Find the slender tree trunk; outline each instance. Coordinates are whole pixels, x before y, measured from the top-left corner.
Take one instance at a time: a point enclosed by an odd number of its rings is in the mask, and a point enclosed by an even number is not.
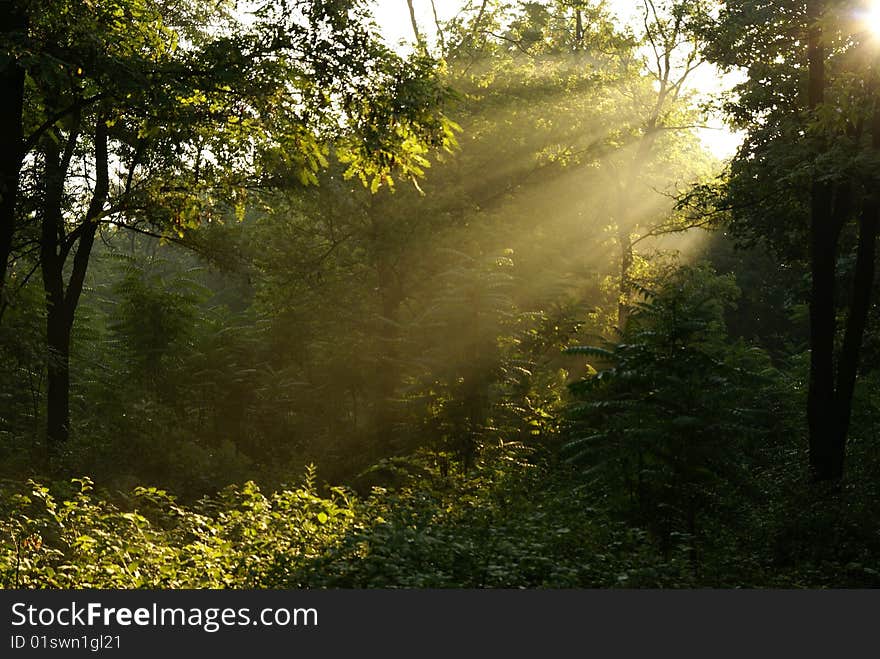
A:
[[[69,436],[70,365],[71,325],[63,309],[53,305],[48,308],[47,319],[47,346],[49,354],[47,373],[47,440],[50,450],[66,442]]]
[[[648,121],[624,182],[619,186],[616,203],[617,207],[617,222],[618,226],[617,239],[620,252],[620,266],[618,312],[617,325],[622,332],[625,328],[630,312],[632,297],[632,268],[635,262],[634,246],[631,234],[638,225],[638,220],[631,211],[632,194],[636,187],[644,166],[650,156],[657,137],[659,116],[663,103],[658,103]],[[662,83],[661,91],[665,96],[664,88]]]
[[[409,12],[412,27],[416,43],[421,50],[424,46],[424,39],[420,32],[417,21],[412,0],[407,0],[407,4]]]
[[[835,400],[837,413],[836,418],[837,426],[831,451],[831,478],[838,479],[842,477],[846,442],[849,430],[855,385],[860,358],[862,341],[867,322],[875,276],[876,243],[878,232],[878,203],[872,200],[864,209],[860,222],[856,268],[851,305],[839,361],[837,390]]]
[[[669,34],[663,29],[657,28],[664,39],[659,43],[661,50],[655,51],[658,57],[657,81],[659,85],[653,106],[650,110],[635,155],[618,194],[618,245],[620,249],[620,268],[618,318],[618,328],[624,330],[631,309],[632,283],[632,267],[635,261],[634,246],[631,235],[638,225],[638,218],[633,217],[630,207],[635,187],[646,163],[652,154],[655,143],[664,122],[664,110],[669,102],[673,103],[679,98],[682,88],[692,69],[694,54],[688,59],[683,74],[677,81],[672,74],[674,67],[672,55],[682,34],[682,24],[679,16],[675,21]],[[584,33],[581,10],[577,8],[576,25],[578,41],[583,41]],[[655,21],[659,23],[660,17],[655,6],[651,3],[650,7]],[[645,27],[648,29],[647,18]]]
[[[630,233],[631,229],[628,222],[620,222],[617,239],[620,252],[620,272],[618,294],[618,312],[617,325],[620,330],[624,330],[629,316],[632,293],[632,268],[634,261],[633,245]]]
[[[45,167],[43,184],[44,196],[41,238],[41,267],[46,306],[46,338],[48,354],[47,381],[47,441],[50,448],[67,440],[69,431],[69,352],[70,334],[64,297],[63,264],[59,243],[63,234],[63,194],[65,177],[69,161],[62,155],[58,141],[49,139],[44,148]]]
[[[861,351],[861,347],[871,304],[875,278],[876,247],[880,217],[880,195],[877,191],[878,182],[874,182],[860,214],[855,271],[850,308],[839,360],[836,399],[836,433],[832,447],[831,468],[831,479],[842,479],[846,445],[851,417],[853,398]],[[880,107],[876,98],[872,127],[872,147],[875,152],[880,151]]]
[[[15,60],[11,59],[0,71],[0,96],[3,100],[0,104],[0,319],[6,306],[6,274],[9,266],[16,223],[16,210],[22,159],[23,137],[23,108],[25,71]],[[0,28],[5,39],[17,33],[23,33],[27,27],[27,17],[15,1],[0,0]]]
[[[98,118],[94,136],[94,146],[96,182],[89,207],[81,223],[75,230],[79,236],[75,238],[65,232],[63,205],[64,185],[73,151],[78,138],[78,128],[71,129],[64,155],[55,140],[46,140],[45,154],[44,201],[41,241],[41,263],[47,315],[46,337],[49,360],[47,371],[47,442],[51,450],[67,441],[70,427],[70,354],[72,329],[76,311],[82,292],[99,220],[109,193],[107,128],[102,119]],[[65,291],[64,270],[72,239],[76,241],[76,250]]]
[[[484,18],[487,10],[488,0],[482,0],[478,13],[473,23],[471,34],[474,46],[476,46],[477,37],[482,30]]]
[[[836,263],[839,232],[833,217],[834,197],[832,183],[816,180],[811,186],[810,223],[810,265],[811,269],[810,326],[810,368],[807,410],[810,466],[814,480],[823,481],[835,478],[835,469],[833,465],[833,447],[837,437],[836,423],[834,348],[836,310],[835,295]],[[824,9],[822,0],[814,0],[808,4],[807,10],[810,23],[807,43],[809,68],[808,104],[813,111],[824,102],[825,80],[825,53],[819,21]]]
[[[446,43],[445,34],[439,18],[434,0],[431,0],[431,4],[437,36],[439,46],[442,57],[446,55]]]
[[[822,481],[833,478],[831,446],[835,435],[834,355],[835,321],[836,308],[834,287],[835,283],[837,235],[832,226],[831,197],[830,185],[826,183],[814,183],[811,195],[811,259],[810,340],[810,366],[808,400],[808,416],[810,464],[814,479]]]

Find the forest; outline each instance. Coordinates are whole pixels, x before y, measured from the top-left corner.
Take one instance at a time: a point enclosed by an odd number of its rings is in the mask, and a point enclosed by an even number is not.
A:
[[[8,589],[357,588],[863,588],[880,586],[880,306],[875,283],[880,202],[880,3],[876,0],[396,0],[387,3],[407,28],[406,42],[389,43],[369,0],[0,0],[0,587]],[[701,135],[714,116],[742,141],[729,159],[715,155]]]

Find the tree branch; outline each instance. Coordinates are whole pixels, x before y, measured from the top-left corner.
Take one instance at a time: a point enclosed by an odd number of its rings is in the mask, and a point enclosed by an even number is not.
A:
[[[437,31],[438,41],[441,49],[441,53],[445,54],[446,46],[445,35],[440,22],[437,11],[435,1],[431,0],[431,6],[433,14],[435,25]]]
[[[416,18],[413,4],[413,0],[406,0],[409,12],[412,27],[416,43],[420,50],[424,50],[425,44],[424,40],[420,32]]]
[[[59,121],[72,113],[77,112],[92,104],[100,101],[108,97],[107,93],[96,94],[96,95],[79,100],[68,107],[54,113],[46,120],[32,133],[24,141],[22,147],[22,156],[35,148],[41,137]]]
[[[72,324],[74,315],[83,287],[99,218],[103,211],[109,192],[108,128],[103,117],[100,113],[96,120],[94,139],[96,178],[95,186],[89,206],[82,223],[83,229],[80,236],[64,301],[68,322]]]

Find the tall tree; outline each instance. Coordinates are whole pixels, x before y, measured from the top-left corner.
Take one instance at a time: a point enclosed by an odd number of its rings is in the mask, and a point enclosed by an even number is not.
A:
[[[633,298],[638,243],[660,233],[687,227],[667,220],[669,202],[661,193],[673,183],[669,173],[674,171],[679,181],[699,179],[709,171],[709,161],[692,131],[699,126],[699,113],[688,87],[693,73],[701,63],[698,34],[694,29],[708,9],[703,0],[644,0],[638,4],[641,17],[638,35],[619,32],[603,3],[591,4],[576,0],[556,0],[552,2],[524,2],[506,33],[496,36],[521,58],[541,59],[549,70],[557,69],[571,80],[588,81],[603,91],[591,101],[599,108],[614,107],[602,132],[597,129],[595,112],[582,124],[583,136],[559,145],[556,158],[577,166],[591,163],[606,175],[605,219],[613,228],[617,251],[617,325],[623,327]]]
[[[847,437],[864,333],[875,284],[874,274],[878,216],[876,191],[878,178],[877,151],[880,140],[876,40],[864,18],[865,2],[834,3],[817,0],[801,3],[780,0],[756,3],[739,0],[725,3],[716,19],[706,31],[708,57],[726,67],[740,67],[748,72],[748,79],[737,88],[739,98],[726,104],[733,123],[748,135],[731,167],[722,203],[732,211],[732,228],[744,241],[766,240],[782,258],[806,260],[810,271],[810,370],[807,408],[810,466],[815,481],[835,481],[843,477]],[[849,277],[844,278],[844,263],[854,263]],[[842,297],[844,281],[851,288]]]
[[[424,38],[419,28],[413,3],[413,0],[406,0],[413,32],[416,43],[420,49],[424,48]]]
[[[615,179],[615,196],[611,205],[619,252],[619,281],[617,323],[621,329],[625,326],[632,302],[636,243],[662,230],[655,214],[645,214],[635,201],[653,186],[649,172],[657,156],[656,150],[659,142],[666,152],[661,158],[669,159],[673,151],[670,144],[661,140],[664,134],[672,132],[687,134],[700,123],[687,89],[693,73],[702,62],[699,40],[693,28],[706,13],[705,3],[692,0],[675,0],[665,1],[643,0],[641,41],[650,52],[635,85],[630,88],[634,108],[632,112],[633,120],[628,138],[634,145],[618,163]],[[695,161],[696,149],[689,149],[687,156],[694,171],[688,172],[682,161],[676,169],[692,177],[698,174],[700,167]]]
[[[6,307],[6,283],[7,267],[12,250],[16,224],[16,211],[22,162],[24,155],[24,137],[23,116],[25,85],[25,71],[22,61],[22,47],[27,29],[27,13],[19,0],[1,0],[0,5],[0,74],[0,93],[5,100],[0,107],[0,177],[0,320]]]
[[[106,225],[179,234],[241,204],[248,191],[317,182],[316,172],[326,165],[330,146],[347,165],[346,176],[357,176],[373,189],[392,184],[392,174],[417,175],[429,147],[451,145],[452,129],[440,110],[445,94],[425,57],[410,66],[385,48],[371,30],[362,3],[282,2],[260,8],[251,24],[242,23],[226,12],[224,3],[189,4],[171,0],[113,0],[105,3],[32,3],[28,39],[36,56],[28,73],[33,83],[26,101],[40,121],[29,175],[38,181],[40,263],[46,297],[48,369],[48,440],[54,446],[66,440],[69,433],[70,345],[72,329],[96,235]]]

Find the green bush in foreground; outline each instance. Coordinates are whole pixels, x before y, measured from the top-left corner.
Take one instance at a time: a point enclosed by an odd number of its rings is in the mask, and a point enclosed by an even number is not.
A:
[[[612,521],[585,503],[586,493],[572,489],[571,475],[526,462],[520,449],[500,448],[468,475],[441,475],[427,454],[413,458],[425,468],[393,492],[377,487],[366,499],[339,488],[319,496],[313,470],[308,470],[303,485],[265,496],[251,481],[185,508],[166,492],[153,488],[136,488],[125,510],[97,496],[89,479],[76,479],[68,493],[31,482],[28,491],[4,491],[5,514],[0,524],[0,583],[5,588],[285,588],[308,587],[554,587],[689,584],[688,565],[684,551],[661,560],[644,532]]]
[[[740,499],[737,514],[753,519],[753,533],[741,534],[728,515],[706,517],[702,533],[662,536],[615,513],[614,495],[575,469],[539,459],[521,447],[501,444],[488,451],[469,474],[448,473],[435,465],[443,460],[426,452],[409,458],[409,477],[401,477],[395,488],[374,488],[366,498],[340,488],[319,491],[311,468],[301,485],[266,495],[251,481],[185,507],[163,490],[138,487],[124,504],[113,504],[97,494],[88,478],[48,488],[37,483],[0,490],[0,586],[7,588],[331,588],[814,587],[878,585],[873,559],[876,554],[875,496],[857,497],[850,489],[833,495],[839,515],[825,523],[803,526],[804,490],[793,483],[779,484],[769,471],[767,484],[775,493],[762,505]]]
[[[95,496],[90,479],[78,479],[73,482],[77,488],[72,496],[59,500],[46,486],[31,482],[31,492],[7,495],[7,501],[19,509],[0,524],[4,536],[0,545],[0,578],[5,588],[193,588],[258,587],[272,585],[271,579],[322,551],[349,527],[355,513],[343,490],[334,490],[329,497],[318,497],[311,470],[303,486],[265,496],[252,481],[226,490],[216,497],[189,509],[177,504],[170,494],[154,488],[136,488],[131,499],[136,508],[129,513]]]

